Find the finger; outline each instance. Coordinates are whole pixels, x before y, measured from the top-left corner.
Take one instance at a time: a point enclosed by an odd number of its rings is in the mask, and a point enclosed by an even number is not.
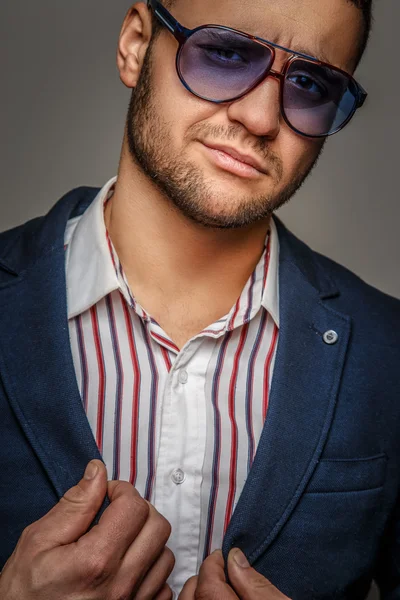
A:
[[[165,584],[162,589],[154,598],[154,600],[172,600],[173,596],[173,594],[171,588],[166,584]]]
[[[121,577],[126,578],[131,578],[132,584],[138,587],[147,573],[163,552],[171,532],[171,528],[168,522],[150,503],[146,503],[148,511],[148,518],[145,524],[125,554],[120,570]]]
[[[207,557],[200,568],[197,585],[196,596],[205,600],[214,600],[218,598],[218,600],[237,600],[238,597],[227,583],[226,580],[224,568],[224,559],[221,551],[217,550]]]
[[[228,562],[228,572],[231,584],[241,600],[290,600],[282,593],[268,580],[251,567],[243,553],[239,549],[235,548],[229,553]]]
[[[153,598],[164,588],[165,583],[172,571],[175,563],[175,559],[172,552],[169,548],[165,548],[161,555],[148,572],[136,593],[135,598],[137,600],[146,600],[149,598]]]
[[[194,600],[197,587],[198,578],[199,577],[195,576],[187,580],[179,596],[178,600]]]
[[[110,500],[110,504],[101,516],[98,525],[94,526],[91,530],[78,540],[77,544],[79,552],[84,555],[88,552],[108,557],[114,563],[119,562],[123,557],[144,526],[149,516],[149,506],[130,483],[122,481],[113,481],[108,483],[108,496]]]
[[[93,460],[88,464],[84,475],[77,485],[68,490],[56,506],[43,517],[28,527],[24,532],[23,537],[26,543],[33,540],[36,548],[42,550],[46,550],[63,545],[67,545],[79,539],[89,528],[101,506],[106,495],[107,485],[107,472],[104,464],[98,460]]]
[[[208,556],[202,564],[200,570],[198,578],[198,587],[210,580],[220,583],[225,583],[226,581],[225,573],[224,568],[224,561],[222,553],[220,550],[215,550],[212,554]]]

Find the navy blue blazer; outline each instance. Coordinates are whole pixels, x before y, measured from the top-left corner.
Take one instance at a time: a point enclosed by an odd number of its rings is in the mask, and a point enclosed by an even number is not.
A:
[[[255,568],[293,600],[365,598],[373,578],[379,582],[384,600],[400,599],[400,522],[398,497],[400,477],[400,349],[400,302],[370,287],[346,269],[311,250],[277,221],[280,244],[280,303],[281,327],[268,414],[254,463],[224,539],[223,549],[225,556],[233,545],[242,548]],[[80,399],[69,342],[63,239],[67,220],[84,212],[99,190],[81,187],[62,198],[47,215],[0,235],[0,569],[10,556],[23,529],[49,511],[70,486],[77,484],[89,460],[100,457]],[[336,344],[325,344],[323,334],[332,329],[339,335]]]

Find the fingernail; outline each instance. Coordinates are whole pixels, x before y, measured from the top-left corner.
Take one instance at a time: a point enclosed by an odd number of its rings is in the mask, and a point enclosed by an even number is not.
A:
[[[84,479],[89,480],[91,480],[95,478],[99,470],[98,464],[93,461],[91,461],[87,466],[84,475]]]
[[[250,563],[248,561],[246,557],[240,549],[235,549],[231,552],[233,553],[233,558],[237,565],[242,568],[248,568],[250,567]]]

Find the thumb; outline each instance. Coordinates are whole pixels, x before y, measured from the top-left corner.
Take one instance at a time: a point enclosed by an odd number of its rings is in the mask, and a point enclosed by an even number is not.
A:
[[[244,554],[237,548],[233,548],[229,554],[228,559],[228,572],[231,585],[242,600],[289,600],[286,596],[279,591],[269,580],[264,577],[251,567]]]
[[[34,524],[36,530],[38,534],[37,539],[43,549],[49,549],[61,545],[66,545],[78,540],[87,531],[104,501],[107,489],[107,473],[105,465],[99,460],[93,460],[88,463],[83,477],[76,486],[70,488],[56,506],[41,519]]]

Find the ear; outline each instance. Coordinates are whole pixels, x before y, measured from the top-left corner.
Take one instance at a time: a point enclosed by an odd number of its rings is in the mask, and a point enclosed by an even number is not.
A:
[[[137,2],[129,10],[124,20],[120,35],[117,56],[117,64],[121,81],[129,88],[135,88],[139,77],[143,62],[152,34],[152,21],[150,11],[144,2]]]

